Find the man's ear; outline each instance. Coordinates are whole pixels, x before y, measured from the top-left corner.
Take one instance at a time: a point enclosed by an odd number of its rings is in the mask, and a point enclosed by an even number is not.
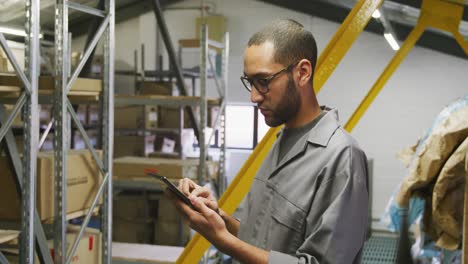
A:
[[[313,75],[313,70],[312,66],[309,60],[305,59],[303,59],[299,61],[296,67],[299,74],[298,83],[301,86],[307,85],[307,84],[311,83],[311,79]]]

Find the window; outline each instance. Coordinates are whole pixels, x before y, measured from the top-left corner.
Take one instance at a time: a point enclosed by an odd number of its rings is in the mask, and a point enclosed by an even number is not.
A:
[[[263,138],[270,128],[266,123],[265,124],[264,117],[260,114],[258,115],[257,132],[257,142],[260,142]]]
[[[229,148],[253,149],[254,129],[254,106],[250,105],[226,105],[226,146]]]
[[[246,149],[253,149],[263,138],[270,128],[265,122],[263,117],[256,106],[247,104],[240,104],[236,105],[226,105],[226,144],[227,148]]]

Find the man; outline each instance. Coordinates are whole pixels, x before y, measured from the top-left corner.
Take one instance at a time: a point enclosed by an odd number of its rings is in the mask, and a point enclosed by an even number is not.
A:
[[[174,197],[173,201],[192,227],[220,250],[242,263],[359,263],[368,223],[368,178],[365,154],[337,122],[337,111],[326,107],[320,107],[312,86],[317,52],[314,37],[297,22],[290,20],[278,20],[267,26],[250,39],[244,55],[244,76],[240,78],[251,95],[251,101],[257,104],[268,125],[274,127],[284,123],[284,127],[258,172],[248,195],[240,222],[219,209],[215,200],[208,190],[187,179],[180,180],[179,188],[190,197],[194,211]]]

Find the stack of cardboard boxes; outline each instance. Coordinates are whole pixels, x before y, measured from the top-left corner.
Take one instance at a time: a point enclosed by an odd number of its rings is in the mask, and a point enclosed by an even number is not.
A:
[[[145,130],[150,130],[157,127],[158,113],[156,106],[147,105],[143,106],[137,105],[128,105],[124,106],[115,106],[115,112],[114,127],[116,131],[114,141],[118,144],[114,144],[114,157],[131,156],[145,156],[154,151],[155,140],[156,136],[150,132],[145,132]]]
[[[94,198],[103,179],[102,175],[90,153],[87,151],[80,151],[70,150],[67,155],[67,175],[66,186],[67,192],[67,200],[66,205],[67,219],[85,215],[89,209]],[[54,152],[39,152],[37,162],[37,186],[36,207],[41,221],[48,223],[52,222],[55,216],[54,189]],[[21,201],[17,188],[14,171],[10,165],[6,156],[0,156],[0,185],[2,190],[0,193],[0,221],[6,221],[19,222],[21,215]],[[101,263],[101,233],[97,230],[87,229],[81,239],[76,252],[73,256],[72,263],[95,264]],[[78,232],[78,227],[69,226],[66,236],[66,242],[69,247],[74,241]],[[18,263],[18,258],[17,253],[8,251],[7,257],[11,263]],[[54,256],[52,239],[49,243],[50,252],[52,257]],[[101,156],[101,151],[98,151],[98,155]]]
[[[97,264],[102,263],[101,258],[102,251],[101,250],[101,234],[98,229],[86,228],[81,238],[77,248],[71,260],[71,263],[78,264]],[[8,261],[8,263],[15,264],[19,264],[18,239],[19,234],[16,234],[16,237],[2,242],[6,242],[4,247],[1,251]],[[68,225],[67,231],[65,239],[66,239],[67,246],[71,246],[75,240],[79,230],[78,226]],[[53,240],[48,240],[48,247],[52,258],[55,257]],[[3,232],[0,232],[0,242],[4,236]],[[34,263],[39,263],[39,259],[36,257]]]
[[[150,131],[161,127],[160,122],[161,112],[161,107],[154,105],[115,105],[114,124],[115,132],[114,137],[114,141],[119,143],[114,145],[114,157],[133,156],[146,156],[150,153],[155,151],[155,142],[158,135]],[[139,92],[142,94],[146,94],[171,95],[173,87],[171,83],[150,83],[144,82]]]
[[[190,229],[184,221],[171,202],[161,194],[154,194],[148,193],[144,195],[140,193],[126,192],[114,197],[113,224],[113,241],[118,242],[175,246],[182,246],[186,244],[190,237]]]
[[[67,156],[67,205],[66,203],[67,214],[73,214],[77,216],[83,215],[90,206],[102,181],[102,176],[96,164],[89,151],[79,150],[70,150]],[[54,216],[54,152],[39,152],[37,163],[37,195],[36,202],[38,213],[42,221],[51,221]],[[16,220],[20,219],[21,200],[17,190],[14,178],[15,176],[14,172],[5,156],[0,156],[0,186],[2,186],[2,192],[0,192],[0,220]],[[97,152],[101,157],[101,151]]]
[[[145,174],[145,170],[153,170],[166,177],[173,180],[178,180],[184,178],[188,178],[197,180],[199,159],[183,159],[157,158],[135,157],[122,157],[120,158],[114,159],[113,166],[114,179],[122,179],[149,178]],[[208,181],[217,179],[218,167],[218,163],[213,161],[206,161],[206,172],[205,179]]]

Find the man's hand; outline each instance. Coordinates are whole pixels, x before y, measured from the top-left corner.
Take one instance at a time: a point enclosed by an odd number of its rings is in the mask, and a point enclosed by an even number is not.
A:
[[[213,196],[211,192],[208,188],[197,185],[195,182],[187,178],[183,178],[183,179],[179,181],[179,185],[178,188],[187,196],[192,200],[193,199],[199,197],[203,203],[213,210],[217,212],[219,211],[218,204],[215,197]]]
[[[190,199],[195,210],[192,209],[168,190],[165,194],[172,200],[176,207],[186,219],[188,222],[190,227],[195,230],[215,245],[222,244],[225,239],[231,235],[227,229],[224,221],[218,213],[212,209],[207,206],[203,200],[207,198],[193,197]]]
[[[164,193],[170,198],[176,207],[188,222],[190,227],[195,230],[209,241],[221,251],[244,263],[256,263],[263,264],[268,262],[268,252],[248,244],[236,237],[239,229],[239,222],[233,218],[226,215],[224,211],[220,210],[216,200],[208,188],[203,187],[188,179],[182,179],[179,183],[178,187],[184,194],[188,196],[195,210],[192,209],[169,190]]]

